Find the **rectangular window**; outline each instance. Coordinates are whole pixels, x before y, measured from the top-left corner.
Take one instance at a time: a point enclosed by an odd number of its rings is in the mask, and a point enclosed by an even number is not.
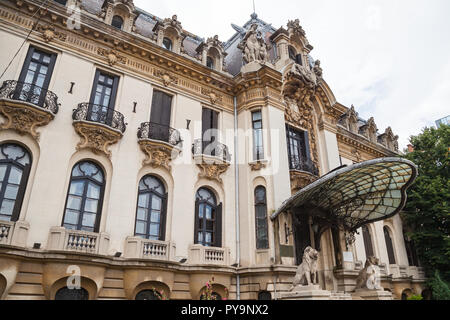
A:
[[[254,144],[253,156],[256,161],[264,159],[263,133],[262,117],[262,113],[261,111],[257,111],[252,113],[252,117],[253,137],[253,146]]]
[[[150,121],[150,138],[156,140],[162,141],[169,142],[170,134],[170,126],[172,106],[172,96],[160,91],[155,90],[153,93]]]
[[[113,118],[116,98],[118,87],[119,77],[107,74],[99,70],[97,70],[92,90],[88,112],[87,120],[90,121],[101,123],[111,126]]]
[[[218,144],[218,117],[219,113],[215,111],[210,109],[204,108],[202,112],[202,135],[203,149],[203,153],[207,155],[215,156],[215,149],[214,144]],[[206,154],[205,152],[206,149]]]
[[[17,89],[14,96],[14,100],[20,100],[43,106],[53,71],[56,60],[56,54],[49,53],[39,50],[34,47],[30,47],[19,78]]]
[[[290,167],[291,170],[298,170],[305,171],[306,164],[310,161],[309,147],[308,142],[308,136],[307,132],[295,129],[287,125],[287,136],[288,152]]]

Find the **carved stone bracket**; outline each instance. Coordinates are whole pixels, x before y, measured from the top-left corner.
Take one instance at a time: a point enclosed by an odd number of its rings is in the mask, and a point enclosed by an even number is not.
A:
[[[55,39],[65,42],[67,38],[67,34],[57,31],[53,25],[45,25],[39,24],[36,29],[39,33],[40,31],[44,40],[44,41],[48,43]]]
[[[301,171],[291,171],[290,173],[291,185],[291,190],[293,194],[297,193],[299,191],[317,180],[318,180],[318,177],[310,173],[305,172]]]
[[[86,122],[74,122],[73,126],[78,135],[82,138],[80,142],[77,146],[77,150],[88,149],[97,154],[101,154],[106,155],[109,159],[112,154],[108,147],[119,142],[123,135],[119,132],[105,127],[101,125],[85,123]]]
[[[267,161],[257,161],[249,164],[251,168],[252,171],[259,171],[266,168],[267,166]]]
[[[123,64],[126,64],[126,58],[118,54],[117,51],[110,49],[98,48],[98,54],[106,58],[110,66],[114,66],[117,62],[119,62]]]
[[[165,86],[167,87],[173,84],[177,85],[178,83],[178,78],[167,72],[161,70],[155,69],[155,76],[159,77]]]
[[[41,134],[35,130],[39,127],[48,125],[54,118],[54,115],[50,112],[22,104],[7,103],[9,104],[0,103],[0,113],[5,117],[7,121],[0,125],[0,130],[6,130],[11,129],[17,131],[20,135],[30,134],[38,142]]]
[[[171,162],[177,155],[174,148],[169,146],[146,140],[140,140],[139,143],[141,149],[144,153],[146,155],[146,159],[143,161],[143,165],[146,166],[148,165],[155,168],[162,167],[171,172]]]
[[[202,88],[201,93],[206,96],[210,99],[211,103],[211,104],[215,104],[219,102],[221,103],[223,99],[221,95],[216,94],[214,91],[205,89],[206,88]]]
[[[206,160],[205,162],[199,163],[196,165],[200,168],[201,172],[199,173],[199,177],[200,179],[205,178],[209,180],[214,180],[222,184],[223,182],[221,175],[225,173],[231,165],[228,163],[208,163]]]

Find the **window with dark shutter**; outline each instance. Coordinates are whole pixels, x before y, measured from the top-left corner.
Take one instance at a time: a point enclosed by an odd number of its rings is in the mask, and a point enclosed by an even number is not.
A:
[[[113,17],[111,25],[116,28],[120,30],[122,30],[122,29],[124,22],[123,18],[117,15]]]
[[[207,108],[203,108],[202,113],[202,136],[203,150],[203,154],[212,156],[216,156],[216,148],[218,141],[218,117],[219,113],[213,110]]]
[[[172,107],[172,101],[173,97],[163,92],[155,90],[153,94],[150,121],[150,137],[155,140],[169,142],[170,134],[170,126]]]
[[[110,126],[112,125],[115,103],[118,87],[119,77],[107,74],[99,70],[97,70],[91,95],[88,111],[87,120],[90,121],[106,124]]]

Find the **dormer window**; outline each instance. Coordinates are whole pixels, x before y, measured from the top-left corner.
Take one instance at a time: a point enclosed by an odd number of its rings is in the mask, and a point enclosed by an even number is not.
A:
[[[207,59],[207,67],[211,69],[214,69],[214,62],[213,58],[212,58],[208,56]]]
[[[171,40],[168,38],[164,38],[163,41],[163,47],[168,50],[171,51],[172,51],[173,45],[172,40]]]
[[[53,0],[56,2],[64,6],[66,6],[67,2],[67,0]]]
[[[295,49],[291,46],[289,48],[289,58],[294,61],[296,61],[297,54]]]
[[[123,18],[117,15],[113,17],[111,25],[116,28],[120,30],[122,30],[122,29],[124,22]]]

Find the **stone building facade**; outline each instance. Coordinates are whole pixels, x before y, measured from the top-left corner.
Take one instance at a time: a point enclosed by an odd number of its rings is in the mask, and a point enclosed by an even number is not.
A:
[[[135,7],[132,0],[74,0],[62,1],[6,0],[0,2],[0,70],[7,70],[1,78],[0,99],[0,299],[57,299],[73,295],[81,299],[121,299],[154,298],[161,294],[171,299],[200,299],[207,281],[214,279],[213,290],[218,295],[232,299],[275,299],[290,288],[298,261],[291,221],[285,215],[273,222],[269,216],[295,193],[335,168],[377,158],[399,156],[397,138],[390,127],[380,134],[374,119],[362,120],[353,106],[349,108],[339,103],[326,83],[320,62],[309,55],[313,49],[297,19],[276,30],[254,14],[243,27],[232,25],[237,33],[226,43],[216,37],[202,38],[185,30],[177,16],[161,19]],[[364,227],[348,250],[346,264],[338,260],[331,232],[323,234],[320,267],[321,287],[335,293],[353,291],[359,269],[368,255],[376,255],[382,262],[382,285],[398,299],[424,290],[424,276],[410,244],[404,236],[401,218],[396,217]],[[80,290],[65,290],[74,275],[80,275]]]

